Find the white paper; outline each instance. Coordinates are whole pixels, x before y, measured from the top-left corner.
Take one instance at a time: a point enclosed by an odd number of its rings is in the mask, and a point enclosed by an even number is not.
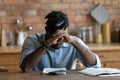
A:
[[[78,71],[79,72],[87,75],[96,76],[120,76],[120,70],[115,68],[88,68]]]
[[[101,77],[105,77],[116,76],[120,76],[120,74],[111,74],[109,75],[98,75]]]
[[[48,74],[52,72],[56,73],[57,74],[66,74],[66,68],[44,68],[43,70],[43,74]]]

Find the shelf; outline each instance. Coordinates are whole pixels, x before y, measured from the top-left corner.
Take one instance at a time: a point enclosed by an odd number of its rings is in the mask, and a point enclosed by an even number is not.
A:
[[[21,47],[17,46],[7,46],[5,47],[0,47],[0,54],[5,54],[6,52],[6,54],[10,53],[14,54],[15,53],[20,53],[21,51]]]
[[[104,50],[102,51],[107,50],[120,50],[120,43],[104,43],[100,44],[88,44],[89,48],[93,51],[101,51]]]
[[[105,44],[101,43],[103,44],[88,44],[89,48],[93,51],[98,51],[111,50],[120,50],[120,43],[115,43]],[[7,53],[14,53],[12,54],[16,53],[20,53],[22,49],[21,47],[17,46],[8,46],[6,47],[0,47],[0,54]]]

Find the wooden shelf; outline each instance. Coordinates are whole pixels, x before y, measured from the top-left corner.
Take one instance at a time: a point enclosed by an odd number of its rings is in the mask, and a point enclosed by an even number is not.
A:
[[[104,50],[102,51],[107,50],[120,50],[120,43],[104,43],[100,44],[88,44],[89,48],[93,51],[99,51]]]
[[[120,43],[113,43],[109,44],[90,44],[88,45],[92,51],[96,53],[99,57],[101,61],[102,65],[102,67],[118,68],[120,67]]]
[[[120,43],[113,43],[107,44],[108,43],[104,44],[88,44],[89,48],[93,51],[98,51],[111,50],[120,50]],[[20,53],[22,49],[21,47],[17,46],[7,46],[5,47],[0,47],[0,54],[7,53],[14,53],[12,54],[16,53]]]
[[[0,66],[4,66],[7,70],[8,68],[8,71],[20,71],[19,64],[20,55],[21,51],[21,47],[17,46],[6,46],[4,47],[0,47]]]
[[[11,53],[9,54],[20,53],[21,51],[21,47],[17,46],[8,46],[4,47],[0,47],[0,54],[3,54],[8,53],[6,54]]]
[[[114,67],[119,68],[120,66],[120,44],[116,43],[117,44],[111,43],[113,44],[88,44],[89,48],[98,55],[102,63],[102,67]],[[4,66],[5,67],[10,71],[14,71],[15,69],[15,71],[20,70],[19,67],[19,63],[20,55],[22,48],[18,46],[8,46],[6,47],[0,47],[0,65]]]

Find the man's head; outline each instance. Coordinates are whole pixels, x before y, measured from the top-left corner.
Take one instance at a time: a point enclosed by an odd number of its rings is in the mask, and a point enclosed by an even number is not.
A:
[[[46,23],[46,27],[45,28],[47,37],[52,37],[52,36],[56,31],[60,30],[64,30],[65,31],[69,25],[69,23],[67,15],[60,11],[52,11],[52,12],[48,14],[45,18],[46,19],[47,19]],[[62,38],[61,37],[58,41],[58,43],[53,45],[53,46],[57,48],[58,47],[59,49],[59,47],[62,43],[64,39]]]
[[[69,25],[69,23],[67,15],[60,11],[52,11],[52,12],[48,14],[45,18],[46,20],[47,18],[46,27],[45,28],[47,33],[51,33],[49,32],[53,33],[56,32],[56,31],[61,29],[65,30]]]

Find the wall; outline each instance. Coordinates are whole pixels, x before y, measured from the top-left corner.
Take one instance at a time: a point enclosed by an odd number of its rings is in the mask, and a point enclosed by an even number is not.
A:
[[[78,27],[89,26],[94,26],[95,20],[90,16],[90,12],[94,7],[95,9],[96,4],[101,3],[105,7],[108,12],[110,16],[109,22],[110,20],[111,24],[115,19],[119,19],[120,21],[120,7],[119,5],[120,1],[118,0],[84,0],[0,0],[0,24],[4,24],[8,27],[13,30],[15,30],[16,26],[16,19],[19,19],[17,18],[22,17],[23,20],[26,26],[26,27],[31,26],[33,27],[33,29],[32,31],[28,31],[27,29],[28,34],[30,34],[36,32],[40,32],[38,33],[44,32],[44,26],[45,18],[44,20],[45,15],[46,15],[53,10],[60,10],[64,12],[68,15],[70,23],[70,30],[77,29]],[[98,2],[101,1],[103,2]]]

